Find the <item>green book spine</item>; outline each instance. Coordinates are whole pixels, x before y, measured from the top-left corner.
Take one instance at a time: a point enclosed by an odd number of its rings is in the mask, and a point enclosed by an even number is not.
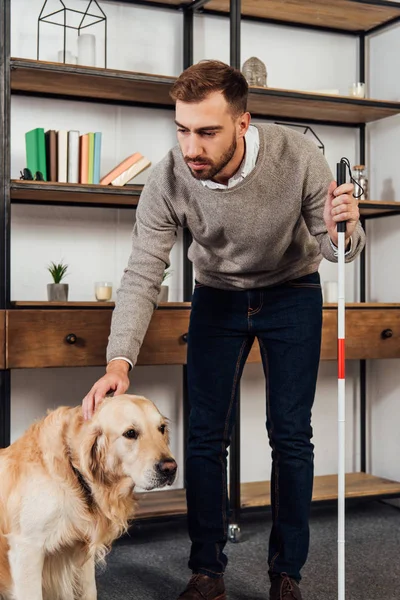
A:
[[[45,181],[47,181],[46,154],[45,133],[43,128],[37,128],[30,131],[25,134],[26,148],[26,158],[27,168],[31,170],[33,177],[37,171],[41,172]]]
[[[94,169],[94,133],[89,133],[89,159],[88,178],[88,182],[89,184],[93,184]]]

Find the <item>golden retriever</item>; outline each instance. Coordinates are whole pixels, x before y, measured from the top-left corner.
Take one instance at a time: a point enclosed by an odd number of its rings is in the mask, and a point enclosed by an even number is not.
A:
[[[7,448],[0,451],[0,600],[95,600],[97,596],[95,578],[95,563],[103,560],[113,541],[125,531],[134,515],[136,503],[133,492],[136,487],[146,490],[173,484],[178,466],[170,453],[167,423],[154,404],[144,397],[128,395],[105,398],[90,421],[84,421],[81,407],[70,408],[61,407],[49,413],[46,417],[30,426],[24,435]]]

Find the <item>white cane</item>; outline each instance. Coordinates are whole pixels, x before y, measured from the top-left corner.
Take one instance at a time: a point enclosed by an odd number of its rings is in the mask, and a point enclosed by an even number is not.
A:
[[[345,243],[346,221],[337,223],[338,239],[338,600],[345,600]],[[343,160],[337,164],[337,185],[339,186],[346,182],[346,164]]]

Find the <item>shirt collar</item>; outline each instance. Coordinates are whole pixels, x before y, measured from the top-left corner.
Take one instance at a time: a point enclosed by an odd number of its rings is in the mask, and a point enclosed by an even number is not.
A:
[[[244,179],[254,168],[257,160],[259,149],[259,133],[257,128],[251,125],[248,130],[245,136],[245,154],[240,166],[236,173],[230,178],[227,185],[210,180],[201,180],[202,185],[211,189],[226,189],[234,186]]]

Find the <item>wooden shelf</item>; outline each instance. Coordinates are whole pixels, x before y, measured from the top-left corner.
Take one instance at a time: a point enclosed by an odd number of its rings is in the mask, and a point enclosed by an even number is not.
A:
[[[153,75],[60,64],[13,58],[11,62],[11,90],[15,93],[84,100],[114,102],[121,104],[140,105],[155,107],[173,107],[173,102],[169,95],[169,91],[176,78]],[[370,99],[361,99],[344,96],[327,95],[272,88],[261,88],[251,87],[249,95],[249,111],[256,117],[283,119],[304,120],[316,123],[356,125],[381,119],[400,113],[400,102],[393,102]]]
[[[136,518],[143,519],[186,514],[186,497],[184,488],[175,490],[159,491],[148,493],[138,494],[139,500],[139,506]],[[351,473],[346,475],[346,498],[350,499],[361,498],[387,497],[400,495],[400,483],[363,473]],[[270,506],[270,482],[255,482],[241,484],[241,508],[260,508]],[[315,477],[313,495],[313,503],[337,500],[337,475],[328,475]]]
[[[56,205],[99,206],[121,208],[136,208],[138,204],[140,195],[143,189],[142,185],[109,186],[86,184],[79,184],[47,182],[40,182],[20,180],[12,180],[10,186],[10,192],[11,202],[17,204]]]
[[[11,180],[10,193],[12,203],[19,204],[52,205],[102,206],[119,208],[123,207],[130,208],[137,208],[143,185],[126,185],[121,187],[94,185],[47,182],[36,182],[20,180]],[[366,216],[374,216],[391,213],[400,213],[400,202],[394,201],[381,201],[369,200],[359,202],[360,214]]]
[[[317,123],[356,125],[371,122],[395,115],[400,112],[400,102],[382,101],[368,98],[364,99],[354,98],[349,96],[329,95],[324,95],[316,93],[271,88],[251,87],[249,94],[248,109],[253,116],[258,117],[299,120]]]
[[[400,3],[383,0],[335,0],[242,0],[241,9],[242,16],[268,20],[289,24],[297,24],[325,29],[327,28],[356,33],[369,31],[377,27],[387,24],[400,17]],[[204,6],[204,14],[210,11],[228,15],[230,8],[230,0],[212,0]]]
[[[79,100],[88,100],[133,105],[141,105],[172,108],[174,104],[168,93],[175,80],[175,77],[137,73],[126,71],[64,64],[24,59],[11,58],[11,93],[19,93]]]
[[[350,473],[346,475],[346,483],[345,496],[349,499],[400,495],[400,482],[389,480],[363,473]],[[242,499],[241,506],[244,508],[269,506],[271,502],[270,497],[270,482],[253,482],[255,483],[242,484]],[[337,499],[337,475],[325,475],[315,477],[313,493],[313,502],[320,502],[333,500]]]
[[[366,201],[360,201],[359,205],[360,213],[361,215],[370,217],[387,214],[395,214],[400,213],[400,202],[394,201],[381,201],[370,200]]]

